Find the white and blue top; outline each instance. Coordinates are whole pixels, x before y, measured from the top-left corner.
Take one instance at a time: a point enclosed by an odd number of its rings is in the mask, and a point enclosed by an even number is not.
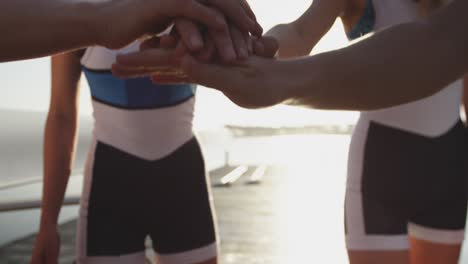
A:
[[[361,112],[361,119],[378,122],[387,125],[404,130],[431,137],[440,135],[446,132],[457,123],[459,119],[462,88],[462,80],[457,80],[433,95],[419,100],[393,107],[382,109],[375,111]],[[362,16],[358,23],[346,34],[350,40],[358,38],[374,31],[378,31],[394,25],[415,21],[420,15],[418,2],[410,0],[368,0]]]
[[[155,84],[147,77],[124,79],[117,78],[111,74],[111,67],[118,55],[138,50],[139,43],[135,42],[129,46],[120,50],[110,50],[103,47],[91,47],[87,49],[81,61],[84,73],[88,81],[91,92],[95,123],[94,133],[95,139],[142,158],[152,160],[161,158],[169,154],[193,137],[192,126],[196,86],[192,84],[170,85]]]

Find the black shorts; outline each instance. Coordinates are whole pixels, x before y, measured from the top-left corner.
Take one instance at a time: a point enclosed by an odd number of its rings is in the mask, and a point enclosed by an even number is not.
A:
[[[170,155],[158,160],[150,161],[136,157],[101,142],[94,142],[87,164],[83,196],[81,204],[78,231],[78,263],[137,263],[144,258],[145,238],[149,236],[160,263],[194,263],[213,258],[217,255],[216,232],[202,153],[197,140],[193,138]]]
[[[408,234],[417,238],[437,243],[460,244],[463,240],[467,209],[467,189],[466,150],[466,130],[461,121],[440,137],[431,138],[408,132],[373,122],[369,123],[362,153],[352,150],[349,155],[355,155],[353,161],[362,161],[352,171],[361,173],[349,173],[346,199],[346,232],[348,248],[360,250],[399,250],[408,248]]]

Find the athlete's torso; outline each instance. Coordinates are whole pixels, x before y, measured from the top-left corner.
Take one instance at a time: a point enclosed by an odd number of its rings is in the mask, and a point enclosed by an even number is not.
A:
[[[427,136],[438,136],[446,132],[457,122],[459,118],[461,97],[462,93],[462,80],[457,80],[434,95],[415,101],[389,108],[382,109],[375,111],[362,112],[359,123],[372,121],[393,127]],[[367,0],[366,8],[360,21],[348,33],[348,38],[353,39],[366,34],[370,32],[380,30],[398,24],[409,22],[418,19],[420,15],[418,3],[411,0]]]
[[[167,156],[193,137],[192,128],[195,89],[194,85],[154,85],[149,78],[118,79],[111,74],[110,69],[115,60],[117,54],[131,52],[138,49],[138,42],[125,48],[117,51],[110,50],[102,47],[92,47],[87,49],[82,59],[83,70],[87,78],[91,90],[93,110],[93,115],[95,120],[94,135],[97,140],[118,148],[126,152],[144,159],[155,160]]]

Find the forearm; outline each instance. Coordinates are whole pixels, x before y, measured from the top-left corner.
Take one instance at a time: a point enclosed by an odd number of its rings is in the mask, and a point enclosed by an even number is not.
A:
[[[42,207],[41,226],[44,227],[56,226],[60,211],[64,198],[67,185],[72,169],[73,160],[76,137],[77,123],[76,118],[66,118],[59,115],[49,114],[46,127],[44,145],[44,178]]]
[[[39,1],[27,0],[2,0],[1,6],[0,25],[0,31],[3,36],[0,46],[0,62],[5,61],[23,59],[48,55],[52,53],[60,52],[65,50],[83,47],[95,44],[97,40],[97,29],[93,26],[101,9],[105,7],[106,3],[102,1],[99,3],[90,3],[83,0],[65,1],[67,0],[43,0]]]
[[[324,35],[328,32],[339,15],[344,9],[346,1],[340,0],[326,0],[322,1],[316,0],[312,4],[301,17],[291,23],[278,25],[271,29],[266,35],[274,37],[278,40],[280,48],[278,54],[280,58],[288,58],[309,55],[312,50]]]
[[[310,52],[315,44],[307,43],[303,37],[298,33],[297,25],[293,23],[286,24],[280,24],[274,27],[265,34],[265,36],[273,37],[277,40],[279,45],[278,56],[280,58],[287,58],[303,56],[309,55]]]
[[[391,28],[344,49],[323,54],[294,62],[303,67],[296,67],[304,81],[293,85],[287,89],[287,97],[290,104],[303,105],[325,109],[364,110],[369,110],[387,107],[416,100],[435,93],[451,82],[462,76],[468,69],[468,35],[465,31],[468,24],[468,16],[464,15],[468,8],[468,1],[459,0],[426,22],[406,24]]]

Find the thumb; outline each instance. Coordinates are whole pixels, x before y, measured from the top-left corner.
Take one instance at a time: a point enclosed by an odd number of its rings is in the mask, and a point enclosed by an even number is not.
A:
[[[172,50],[157,49],[149,49],[141,51],[126,54],[118,55],[116,59],[116,63],[122,66],[131,67],[157,67],[166,66],[174,64],[174,55]]]
[[[279,49],[279,43],[277,39],[273,37],[263,37],[261,40],[264,46],[265,52],[264,57],[269,57],[267,58],[275,57]]]
[[[257,56],[269,58],[273,58],[277,54],[279,47],[279,45],[278,40],[272,37],[263,37],[261,38],[256,40],[255,45],[255,53]]]

